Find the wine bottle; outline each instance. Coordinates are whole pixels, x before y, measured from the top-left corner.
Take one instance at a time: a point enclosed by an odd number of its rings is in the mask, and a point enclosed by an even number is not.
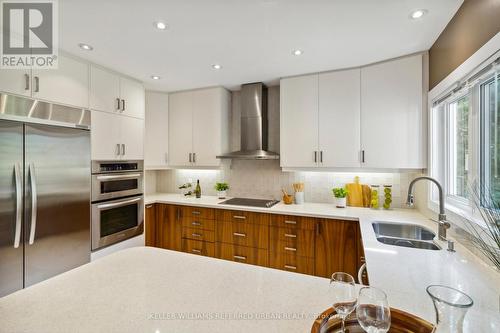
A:
[[[195,190],[195,192],[196,198],[200,198],[201,196],[201,187],[199,181],[200,180],[197,180],[197,184]]]

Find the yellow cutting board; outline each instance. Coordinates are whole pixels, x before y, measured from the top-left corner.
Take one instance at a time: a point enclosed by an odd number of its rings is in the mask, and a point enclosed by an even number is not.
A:
[[[360,207],[364,207],[363,202],[363,187],[359,182],[359,177],[355,176],[354,183],[350,183],[346,184],[346,188],[348,192],[347,197],[347,205],[349,206]]]

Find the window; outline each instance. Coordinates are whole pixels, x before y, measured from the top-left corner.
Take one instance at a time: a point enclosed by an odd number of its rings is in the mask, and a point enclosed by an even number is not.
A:
[[[475,215],[474,208],[476,204],[486,205],[488,201],[483,197],[490,198],[500,204],[500,67],[492,61],[466,77],[463,81],[434,102],[431,111],[431,126],[430,130],[431,152],[430,174],[442,183],[445,194],[447,208],[471,216]],[[430,201],[437,203],[437,191],[432,187]],[[474,194],[478,189],[481,203],[475,202],[479,198]],[[500,65],[500,57],[496,60]]]
[[[500,91],[499,76],[497,76],[481,85],[481,116],[482,120],[481,125],[481,180],[482,188],[488,191],[496,202],[500,202],[500,98],[499,100]]]

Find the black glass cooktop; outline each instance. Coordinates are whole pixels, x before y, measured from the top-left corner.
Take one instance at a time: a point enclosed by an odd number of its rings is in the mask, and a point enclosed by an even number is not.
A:
[[[280,202],[277,200],[258,199],[244,198],[233,198],[225,201],[219,203],[219,204],[234,205],[245,206],[258,207],[265,208],[269,208]]]

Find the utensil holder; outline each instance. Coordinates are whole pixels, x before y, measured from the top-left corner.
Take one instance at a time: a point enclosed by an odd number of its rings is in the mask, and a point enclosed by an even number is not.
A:
[[[295,192],[295,204],[303,204],[304,202],[304,192]]]

